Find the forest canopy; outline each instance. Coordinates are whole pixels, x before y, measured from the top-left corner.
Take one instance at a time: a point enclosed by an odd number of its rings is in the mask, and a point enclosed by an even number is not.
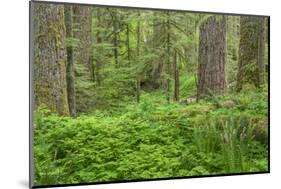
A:
[[[33,74],[34,146],[35,170],[34,185],[62,184],[159,178],[239,173],[262,172],[268,171],[268,81],[269,72],[268,49],[268,17],[258,16],[231,15],[164,10],[148,10],[144,9],[70,4],[57,4],[32,2],[33,51],[32,70]]]

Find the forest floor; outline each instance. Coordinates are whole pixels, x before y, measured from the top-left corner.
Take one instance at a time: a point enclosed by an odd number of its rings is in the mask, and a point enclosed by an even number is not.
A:
[[[67,183],[92,182],[176,177],[249,172],[263,172],[268,170],[268,151],[267,147],[268,107],[267,91],[247,90],[240,93],[231,93],[222,97],[215,97],[186,105],[172,102],[168,105],[165,100],[165,96],[159,92],[149,93],[142,91],[141,102],[137,104],[133,102],[123,107],[121,111],[112,112],[102,111],[97,111],[93,114],[81,115],[75,118],[57,116],[42,108],[35,112],[35,181],[36,185]]]

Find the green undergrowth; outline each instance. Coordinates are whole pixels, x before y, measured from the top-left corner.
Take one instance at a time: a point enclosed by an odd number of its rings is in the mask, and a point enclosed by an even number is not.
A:
[[[142,98],[140,104],[132,103],[122,107],[122,111],[98,111],[89,115],[81,115],[75,118],[63,117],[52,114],[44,107],[40,107],[35,113],[34,123],[35,131],[35,146],[34,150],[35,158],[35,185],[89,182],[160,178],[249,172],[268,171],[267,156],[268,152],[267,145],[267,122],[268,112],[266,91],[258,91],[252,92],[246,91],[236,94],[204,100],[187,105],[181,105],[177,103],[166,104],[164,95],[157,93],[146,93],[142,91]]]

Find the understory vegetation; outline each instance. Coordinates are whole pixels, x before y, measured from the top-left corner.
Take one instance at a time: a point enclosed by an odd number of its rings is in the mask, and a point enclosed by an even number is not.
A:
[[[49,112],[45,107],[40,107],[35,114],[35,147],[36,183],[50,184],[55,183],[70,183],[93,182],[175,177],[250,172],[262,172],[268,170],[267,127],[267,92],[257,91],[247,91],[237,94],[230,94],[206,101],[202,100],[188,105],[174,103],[167,105],[158,93],[146,93],[142,91],[143,100],[140,104],[132,103],[128,105],[120,111],[98,111],[90,115],[82,115],[76,118],[58,116]]]

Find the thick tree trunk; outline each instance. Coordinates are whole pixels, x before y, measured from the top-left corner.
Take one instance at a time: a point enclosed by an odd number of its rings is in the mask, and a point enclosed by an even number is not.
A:
[[[67,56],[66,58],[65,40],[64,9],[62,5],[56,5],[41,3],[34,3],[34,39],[34,86],[35,104],[35,108],[44,104],[52,111],[62,115],[69,115],[69,111],[67,95],[66,68]]]
[[[174,56],[174,99],[175,101],[179,101],[179,72],[177,60],[177,52],[175,49]]]
[[[206,20],[200,27],[199,55],[198,84],[198,98],[202,98],[207,95],[214,94],[221,94],[224,92],[225,84],[225,73],[226,51],[226,20],[224,16],[212,16]]]
[[[69,41],[69,43],[67,45],[67,64],[66,68],[67,78],[67,90],[68,98],[69,112],[71,116],[75,116],[76,114],[75,94],[74,77],[74,73],[73,54],[73,46],[71,41],[73,37],[72,24],[72,6],[70,5],[65,5],[64,9],[66,33],[66,37]]]
[[[237,91],[240,91],[245,83],[254,84],[257,88],[263,83],[264,61],[264,18],[262,17],[245,16],[241,16],[240,21],[240,33],[239,56],[238,64],[237,81]]]

